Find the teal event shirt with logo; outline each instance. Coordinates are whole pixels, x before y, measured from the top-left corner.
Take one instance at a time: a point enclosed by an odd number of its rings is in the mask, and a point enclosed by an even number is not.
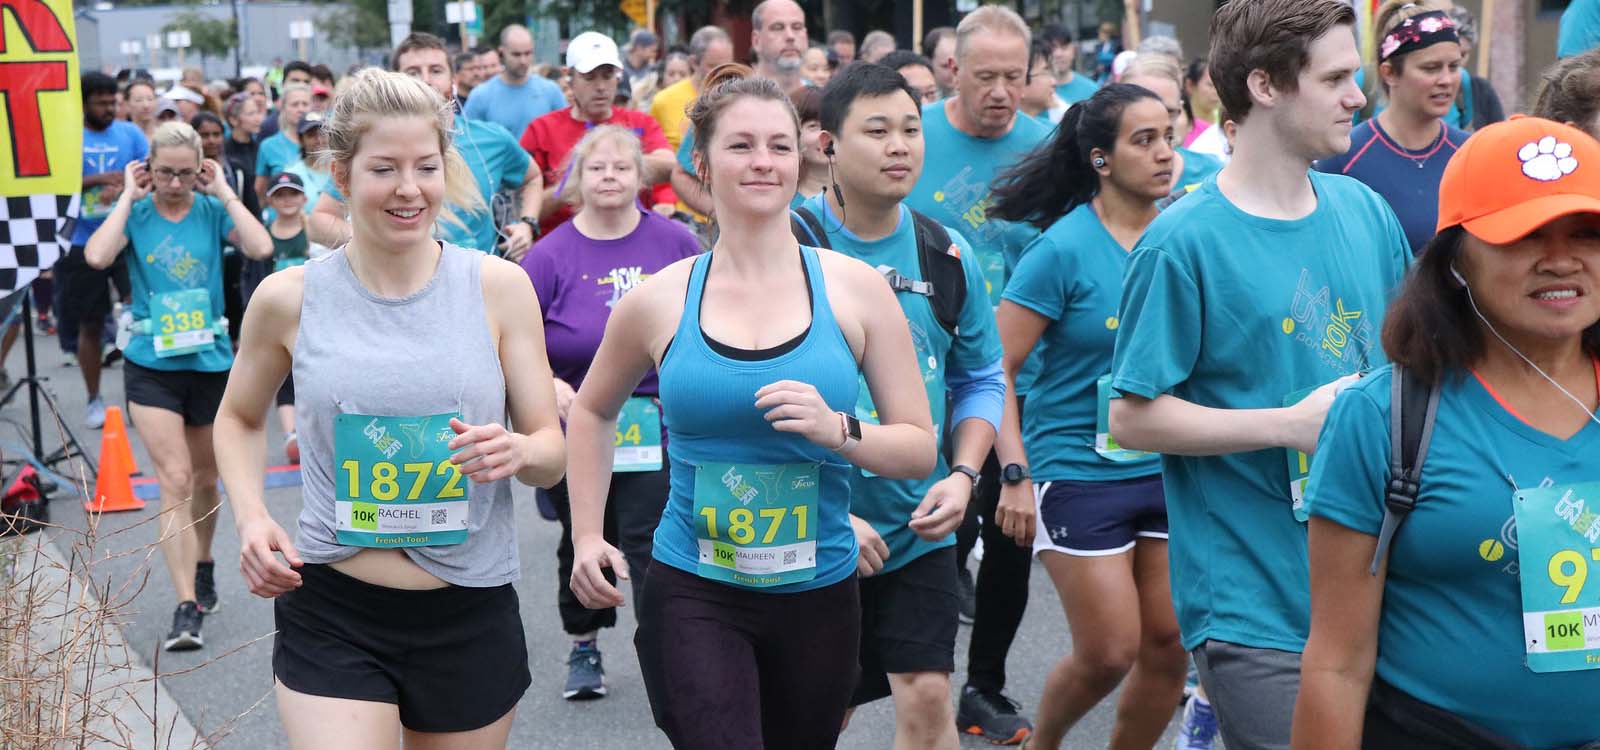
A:
[[[1224,198],[1214,177],[1161,214],[1147,230],[1130,259],[1120,306],[1111,385],[1122,393],[1152,399],[1165,393],[1198,405],[1222,409],[1279,409],[1288,394],[1385,364],[1379,334],[1388,301],[1405,274],[1410,249],[1398,221],[1382,198],[1352,178],[1309,172],[1318,206],[1303,219],[1277,220],[1250,215]],[[1301,652],[1310,625],[1305,526],[1293,518],[1285,450],[1275,448],[1220,456],[1163,456],[1162,465],[1171,536],[1169,550],[1175,606],[1187,651],[1210,638],[1260,648]]]
[[[1523,605],[1519,576],[1546,577],[1549,561],[1522,559],[1514,512],[1514,491],[1600,481],[1600,425],[1590,423],[1566,441],[1536,430],[1506,410],[1473,374],[1457,370],[1445,376],[1431,444],[1424,464],[1417,505],[1393,539],[1379,625],[1376,674],[1400,690],[1530,748],[1572,748],[1600,737],[1600,673],[1594,670],[1534,673],[1525,664]],[[1383,368],[1339,395],[1324,426],[1312,464],[1307,503],[1311,515],[1375,537],[1381,527],[1390,457],[1391,368]],[[1600,563],[1590,558],[1579,601],[1592,607],[1600,600]],[[1593,535],[1598,507],[1576,513]],[[1562,401],[1553,387],[1550,399]]]
[[[1005,290],[1004,299],[1046,318],[1049,322],[1034,348],[1041,370],[1029,393],[1021,427],[1034,481],[1106,481],[1154,475],[1160,471],[1159,458],[1153,455],[1136,461],[1113,462],[1095,452],[1097,417],[1097,380],[1110,372],[1116,332],[1120,325],[1118,306],[1129,254],[1105,228],[1091,204],[1083,204],[1052,224],[1025,252]]]
[[[153,196],[148,196],[133,204],[124,230],[130,244],[123,251],[127,257],[133,301],[130,310],[135,321],[152,318],[152,303],[157,295],[203,288],[209,296],[208,324],[221,321],[225,314],[221,279],[223,244],[234,225],[223,204],[212,196],[196,193],[190,211],[177,223],[166,220],[156,210]],[[215,336],[212,346],[203,351],[172,357],[157,357],[152,335],[133,335],[124,353],[128,360],[144,368],[169,371],[221,372],[230,369],[233,357],[231,341],[224,329]]]
[[[958,322],[959,337],[953,337],[938,321],[926,296],[907,291],[895,294],[908,320],[933,419],[935,435],[945,435],[947,376],[948,369],[973,370],[989,366],[1003,355],[993,313],[983,295],[975,293],[982,288],[982,278],[973,250],[959,232],[947,226],[953,243],[960,249],[969,292]],[[870,522],[891,551],[882,572],[894,571],[930,551],[955,544],[954,533],[934,543],[921,539],[907,525],[913,512],[933,485],[951,473],[942,450],[935,471],[921,480],[899,480],[867,475],[857,467],[851,473],[851,514]],[[902,204],[895,232],[879,240],[865,241],[852,234],[819,195],[804,204],[821,221],[833,249],[875,267],[888,265],[911,279],[923,280],[912,217]],[[863,379],[858,398],[857,417],[865,422],[878,423],[870,392]]]

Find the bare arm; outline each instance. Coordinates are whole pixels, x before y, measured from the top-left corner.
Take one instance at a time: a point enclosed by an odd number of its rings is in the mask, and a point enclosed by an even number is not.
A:
[[[530,159],[521,190],[521,215],[537,217],[542,216],[542,203],[545,197],[543,174],[537,162]]]
[[[109,267],[129,241],[125,232],[132,205],[151,191],[151,180],[145,163],[136,161],[124,166],[124,188],[112,210],[91,236],[85,246],[85,260],[92,268],[101,269]]]
[[[1002,360],[1006,383],[1006,395],[1001,429],[995,439],[995,449],[1000,465],[1017,464],[1028,465],[1028,458],[1020,432],[1020,415],[1015,387],[1016,376],[1036,345],[1050,321],[1032,310],[1005,299],[997,312],[997,323],[1004,353]]]
[[[696,212],[704,216],[711,216],[714,210],[714,206],[710,195],[700,180],[675,163],[671,173],[671,184],[680,201]]]
[[[519,267],[502,259],[484,255],[482,281],[486,307],[493,327],[498,333],[498,352],[506,382],[508,410],[514,432],[499,424],[472,426],[451,442],[451,450],[462,449],[452,458],[473,481],[490,482],[513,476],[528,486],[549,487],[560,481],[565,469],[565,446],[556,412],[552,376],[545,350],[539,306],[529,278]]]
[[[1323,385],[1300,402],[1290,407],[1251,409],[1227,409],[1206,407],[1166,394],[1149,399],[1127,393],[1109,403],[1110,432],[1123,447],[1165,454],[1196,456],[1220,455],[1284,447],[1314,454],[1319,433],[1337,391],[1357,378],[1353,375]]]
[[[1375,667],[1379,623],[1387,564],[1386,560],[1375,577],[1367,572],[1376,547],[1376,538],[1315,516],[1309,524],[1309,552],[1311,595],[1311,629],[1302,660],[1302,678],[1294,715],[1293,750],[1357,750],[1361,747],[1363,718]]]
[[[665,149],[658,149],[644,155],[645,169],[641,185],[651,185],[669,181],[677,164],[675,156],[672,151]]]
[[[325,192],[320,195],[309,219],[308,238],[313,242],[332,248],[345,244],[350,236],[350,229],[345,218],[345,211],[343,205],[329,193]]]
[[[221,201],[234,226],[226,238],[230,243],[240,248],[246,257],[255,260],[263,260],[273,257],[273,247],[271,236],[257,217],[253,216],[222,176],[223,170],[218,162],[208,159],[203,162],[200,186],[203,191]]]

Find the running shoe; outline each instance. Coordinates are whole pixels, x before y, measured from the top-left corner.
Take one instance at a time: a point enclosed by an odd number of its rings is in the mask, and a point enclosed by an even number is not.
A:
[[[57,329],[49,313],[43,312],[37,316],[36,330],[42,335],[51,336],[57,334]]]
[[[957,712],[958,729],[963,733],[982,737],[993,744],[1004,745],[1019,745],[1032,733],[1032,724],[1018,713],[1020,705],[999,692],[980,689],[968,685],[963,688]]]
[[[195,582],[196,599],[200,612],[205,615],[211,615],[219,610],[219,602],[214,581],[214,561],[201,561],[197,563]]]
[[[195,601],[187,601],[179,604],[173,616],[173,626],[162,646],[165,651],[184,651],[200,649],[203,645],[201,627],[203,616]]]
[[[89,401],[86,407],[85,425],[90,429],[102,429],[106,420],[106,408],[102,397],[97,397]]]
[[[122,360],[124,357],[122,350],[113,346],[104,356],[102,362],[102,367],[109,367]]]
[[[568,700],[590,700],[604,697],[607,693],[600,651],[591,642],[580,645],[575,645],[569,655],[568,664],[569,668],[568,677],[562,696]]]
[[[975,585],[972,573],[966,566],[960,566],[958,570],[958,590],[959,602],[958,619],[961,624],[970,625],[974,623],[976,606],[975,597]]]
[[[286,458],[289,464],[298,465],[300,462],[300,450],[298,444],[297,433],[292,432],[287,435],[285,440],[284,447]]]
[[[1213,750],[1219,726],[1217,718],[1210,704],[1199,696],[1194,696],[1186,703],[1178,735],[1173,746],[1174,750]]]

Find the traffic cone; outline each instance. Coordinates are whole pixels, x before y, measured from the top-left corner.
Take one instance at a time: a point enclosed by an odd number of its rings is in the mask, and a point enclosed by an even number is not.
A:
[[[94,497],[85,504],[86,511],[98,513],[139,510],[144,509],[145,503],[134,496],[126,456],[132,452],[125,435],[121,430],[113,434],[108,431],[103,437],[100,453],[100,460]],[[110,425],[111,410],[117,407],[109,407],[107,426]]]
[[[102,430],[103,444],[110,443],[117,445],[124,461],[123,465],[130,476],[139,472],[134,454],[131,449],[131,444],[127,435],[122,411],[119,406],[107,406],[106,411],[106,419]]]

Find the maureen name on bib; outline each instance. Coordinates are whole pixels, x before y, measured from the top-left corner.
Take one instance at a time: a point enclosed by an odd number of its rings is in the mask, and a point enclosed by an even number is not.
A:
[[[709,462],[695,468],[694,514],[698,551],[698,576],[748,587],[769,587],[812,580],[816,576],[817,520],[820,464],[813,463],[783,464],[740,464]]]
[[[451,459],[448,444],[455,436],[448,423],[458,412],[425,416],[386,416],[339,414],[335,421],[335,497],[338,544],[349,546],[388,548],[461,544],[467,539],[469,510],[467,482]]]
[[[1514,504],[1520,562],[1520,572],[1527,667],[1535,673],[1600,669],[1600,481],[1578,484],[1552,486],[1516,491]]]

